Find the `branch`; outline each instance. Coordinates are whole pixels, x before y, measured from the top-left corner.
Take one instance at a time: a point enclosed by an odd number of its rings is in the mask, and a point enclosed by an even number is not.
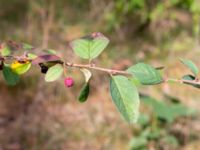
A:
[[[100,71],[105,72],[111,75],[120,75],[131,76],[133,75],[125,71],[119,70],[111,69],[100,67],[95,66],[95,64],[80,64],[68,62],[65,62],[61,60],[56,62],[61,64],[65,63],[65,66],[68,67],[83,68],[96,70]],[[164,83],[172,81],[175,82],[183,84],[189,84],[200,85],[200,81],[198,80],[191,80],[177,79],[171,78],[167,78],[163,81],[166,82]],[[9,55],[11,56],[6,56],[4,57],[0,56],[0,61],[11,60],[22,61],[20,62],[28,61],[32,61],[32,60],[28,58],[24,55],[20,56],[13,56]],[[157,69],[161,68],[159,67],[155,68]]]
[[[109,74],[116,75],[123,75],[130,76],[133,74],[127,73],[129,72],[119,70],[111,69],[104,68],[100,67],[97,67],[93,64],[75,64],[68,62],[65,63],[66,66],[71,67],[84,68],[97,70],[105,72]]]
[[[177,79],[168,78],[164,81],[166,82],[170,82],[171,81],[183,84],[185,83],[188,84],[186,83],[191,84],[200,85],[200,81],[196,80],[191,80]]]

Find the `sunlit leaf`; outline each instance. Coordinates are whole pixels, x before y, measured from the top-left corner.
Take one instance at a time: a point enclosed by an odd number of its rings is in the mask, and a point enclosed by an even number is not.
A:
[[[150,65],[143,63],[139,63],[135,65],[134,65],[129,68],[128,68],[127,72],[132,74],[133,76],[134,77],[139,80],[141,84],[147,85],[151,85],[158,84],[162,82],[163,82],[163,80],[160,74],[155,68]]]
[[[108,38],[106,38],[103,34],[99,33],[94,33],[90,35],[79,39],[73,40],[70,44],[71,47],[78,56],[85,59],[90,59],[90,60],[95,58],[100,55],[101,52],[105,49],[109,42]]]
[[[138,118],[139,114],[139,95],[137,90],[133,83],[130,82],[126,77],[118,75],[119,76],[114,76],[111,78],[110,85],[110,90],[112,98],[113,101],[117,108],[124,118],[124,119],[130,123],[136,122]]]
[[[18,61],[16,61],[12,63],[11,66],[12,71],[17,74],[20,75],[25,73],[30,69],[31,65],[30,61],[27,61],[22,63]]]
[[[47,82],[51,82],[56,80],[62,75],[63,71],[63,66],[59,64],[57,64],[49,68],[45,76],[45,81]]]

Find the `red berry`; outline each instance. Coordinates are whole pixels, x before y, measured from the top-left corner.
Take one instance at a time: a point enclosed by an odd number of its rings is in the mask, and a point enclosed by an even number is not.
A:
[[[73,78],[69,77],[67,77],[66,79],[65,77],[64,83],[66,87],[72,87],[74,85],[74,81]]]

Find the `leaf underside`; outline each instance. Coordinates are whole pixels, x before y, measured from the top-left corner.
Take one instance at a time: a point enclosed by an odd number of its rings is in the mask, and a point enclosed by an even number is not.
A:
[[[59,64],[57,64],[49,68],[45,76],[45,81],[50,82],[57,80],[62,74],[63,72],[63,66]]]

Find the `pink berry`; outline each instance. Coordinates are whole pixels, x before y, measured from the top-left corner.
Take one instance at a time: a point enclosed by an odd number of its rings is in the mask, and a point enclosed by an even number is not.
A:
[[[65,77],[64,83],[66,87],[72,87],[74,85],[74,81],[73,78],[69,77],[67,77],[66,79]]]

